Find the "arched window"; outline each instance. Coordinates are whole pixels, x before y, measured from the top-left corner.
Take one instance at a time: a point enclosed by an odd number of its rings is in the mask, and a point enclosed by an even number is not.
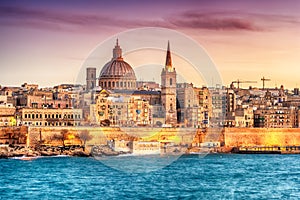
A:
[[[108,85],[109,89],[111,86],[111,82],[109,80]]]
[[[171,102],[170,107],[170,111],[173,111],[173,104]]]
[[[123,85],[123,82],[120,82],[120,86],[122,89]]]
[[[112,85],[113,89],[115,86],[115,82],[113,80]]]
[[[119,86],[119,82],[117,80],[116,85],[117,89]]]
[[[170,86],[172,86],[172,82],[173,82],[172,78],[170,78]]]
[[[106,89],[107,85],[106,80],[104,83],[104,86]]]
[[[126,89],[126,82],[124,82],[124,86]]]

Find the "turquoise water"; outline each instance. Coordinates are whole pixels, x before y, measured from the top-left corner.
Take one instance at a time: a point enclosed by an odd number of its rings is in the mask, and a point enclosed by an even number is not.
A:
[[[156,171],[147,173],[136,173],[116,170],[105,165],[101,162],[92,158],[77,158],[73,157],[57,158],[41,158],[31,161],[27,161],[8,159],[0,159],[0,199],[300,199],[300,155],[235,155],[229,154],[223,155],[217,154],[215,155],[209,155],[203,158],[196,155],[183,156],[169,165]],[[124,164],[130,160],[136,163],[136,157],[124,157]]]

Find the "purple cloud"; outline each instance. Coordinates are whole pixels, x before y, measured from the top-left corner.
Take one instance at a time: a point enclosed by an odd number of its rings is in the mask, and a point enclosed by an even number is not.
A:
[[[221,30],[236,31],[267,31],[274,30],[279,27],[283,27],[287,25],[293,25],[298,26],[300,22],[298,18],[293,16],[281,15],[271,14],[251,13],[236,11],[221,11],[217,12],[203,11],[196,11],[191,10],[175,15],[168,16],[165,20],[169,22],[173,25],[177,27],[189,28],[196,29]]]
[[[270,30],[264,24],[279,23],[299,23],[296,18],[290,16],[270,15],[251,13],[246,13],[235,11],[224,11],[220,12],[202,11],[188,11],[165,16],[161,20],[141,19],[134,19],[118,18],[113,15],[91,14],[79,14],[66,11],[67,12],[61,12],[50,10],[40,10],[14,6],[0,6],[0,24],[6,26],[18,26],[32,28],[67,31],[75,31],[86,32],[99,30],[103,27],[133,28],[137,27],[154,26],[178,29],[182,28],[230,31],[261,31]]]
[[[214,12],[208,13],[210,12],[204,12],[202,13],[198,11],[190,11],[178,15],[174,17],[168,17],[167,20],[172,24],[178,27],[190,28],[197,29],[222,30],[240,30],[255,31],[259,31],[263,30],[262,27],[257,26],[253,21],[240,17],[232,16],[232,13],[226,12]]]
[[[59,30],[72,31],[76,30],[85,31],[95,31],[95,29],[99,29],[104,26],[112,27],[131,28],[145,26],[154,26],[167,27],[171,28],[165,21],[149,20],[126,19],[122,18],[122,19],[112,16],[96,14],[76,14],[68,12],[59,12],[48,10],[38,10],[21,7],[8,7],[0,6],[0,24],[7,26],[18,26],[30,28],[36,28],[54,30]]]

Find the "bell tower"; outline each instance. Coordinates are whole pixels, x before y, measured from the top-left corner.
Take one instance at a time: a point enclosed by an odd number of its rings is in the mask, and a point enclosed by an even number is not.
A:
[[[89,68],[86,68],[86,90],[89,91],[93,89],[95,86],[96,88],[96,68],[91,67],[87,67]]]
[[[176,71],[172,64],[170,48],[170,44],[168,40],[167,54],[166,57],[166,62],[165,66],[162,70],[161,75],[161,97],[162,105],[165,110],[165,123],[167,124],[176,125],[177,123],[176,99]]]

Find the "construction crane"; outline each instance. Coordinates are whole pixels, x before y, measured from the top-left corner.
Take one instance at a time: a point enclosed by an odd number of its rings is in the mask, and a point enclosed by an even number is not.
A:
[[[232,83],[230,84],[234,85],[232,84],[237,83],[237,87],[239,90],[239,84],[242,83],[257,83],[257,81],[242,81],[238,79],[236,81],[232,81]]]
[[[265,87],[265,81],[271,81],[271,79],[266,79],[264,76],[263,78],[261,78],[262,83],[263,81],[263,91]]]

